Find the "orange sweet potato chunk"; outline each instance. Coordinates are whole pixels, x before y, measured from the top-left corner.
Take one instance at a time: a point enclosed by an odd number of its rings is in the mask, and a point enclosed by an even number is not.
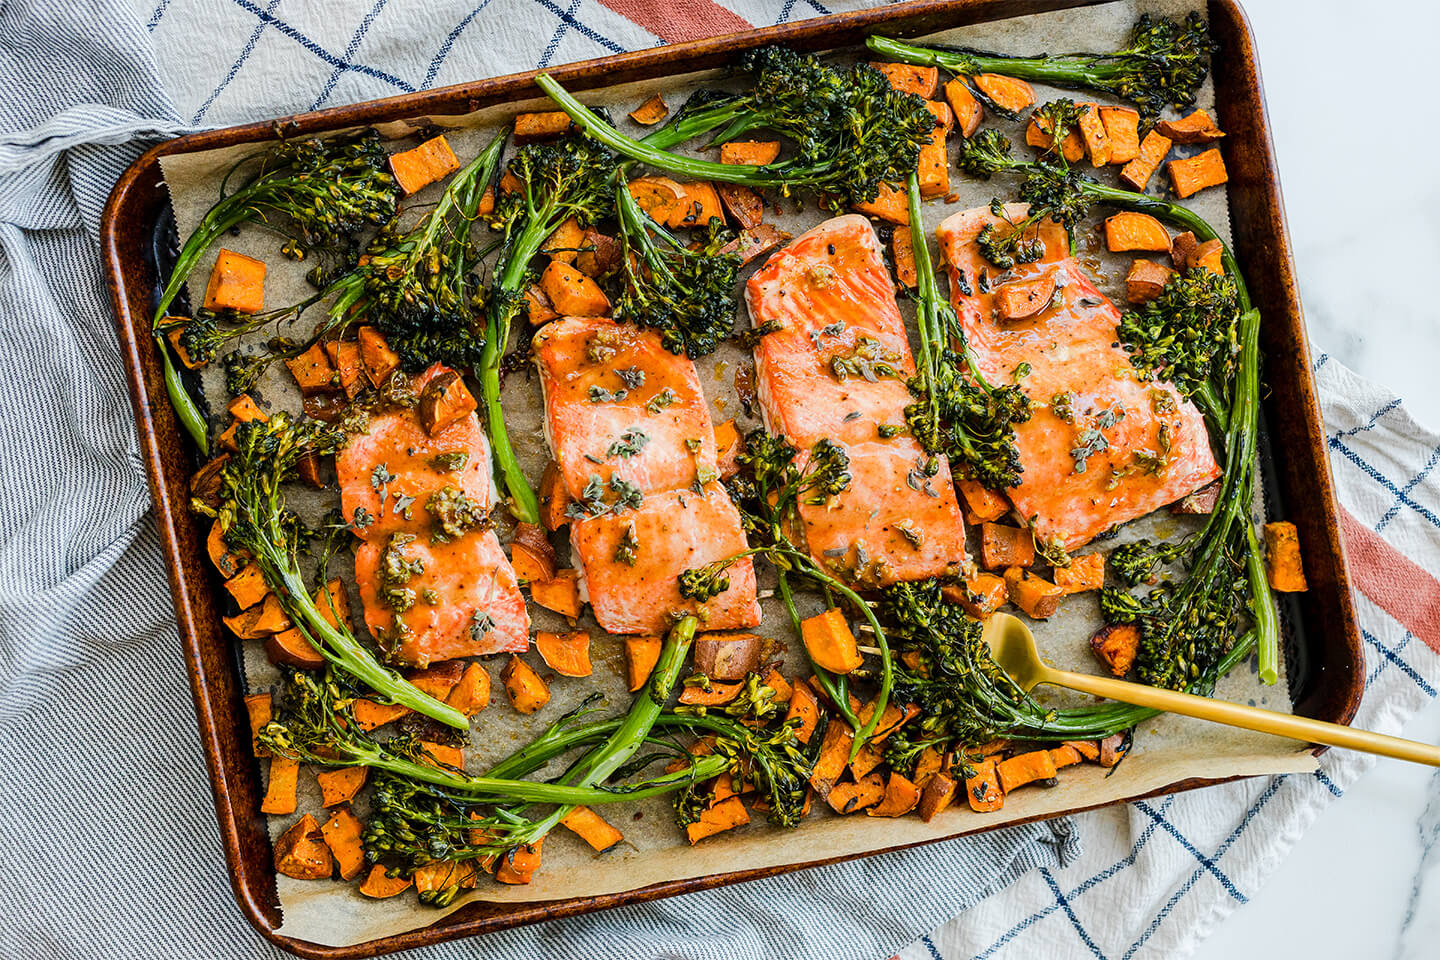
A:
[[[412,195],[430,184],[437,182],[460,169],[459,161],[444,136],[440,135],[420,144],[413,149],[392,154],[389,159],[391,171],[405,196]]]
[[[250,314],[261,312],[264,308],[264,284],[267,265],[262,261],[222,248],[219,252],[208,282],[203,302],[203,309],[211,311],[232,310],[239,313]]]

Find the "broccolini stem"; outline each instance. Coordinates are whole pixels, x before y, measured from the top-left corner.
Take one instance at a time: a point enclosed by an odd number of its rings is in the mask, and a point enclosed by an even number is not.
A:
[[[162,336],[156,336],[156,344],[161,357],[163,374],[166,390],[177,418],[203,456],[209,456],[208,421],[198,404],[186,388],[172,359],[169,344]]]
[[[1011,57],[958,50],[920,46],[885,37],[872,36],[867,38],[866,45],[873,52],[885,57],[916,65],[937,67],[959,76],[973,76],[986,73],[997,73],[1012,78],[1040,83],[1065,89],[1108,90],[1109,84],[1128,69],[1121,63],[1100,61],[1095,55],[1071,55],[1051,57]]]

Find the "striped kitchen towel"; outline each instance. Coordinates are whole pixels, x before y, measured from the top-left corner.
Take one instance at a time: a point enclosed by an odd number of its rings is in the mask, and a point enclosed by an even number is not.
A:
[[[96,249],[98,215],[114,179],[148,142],[189,129],[263,118],[878,3],[874,0],[366,0],[318,3],[305,0],[7,0],[0,7],[0,296],[0,483],[7,507],[0,515],[0,777],[0,912],[0,957],[252,958],[281,956],[249,930],[230,897],[155,533]],[[742,886],[519,930],[415,953],[415,958],[828,958],[1020,956],[1174,956],[1251,891],[1317,811],[1364,768],[1356,757],[1328,756],[1318,776],[1256,781]],[[1330,360],[1319,371],[1352,537],[1373,672],[1363,721],[1390,728],[1432,692],[1434,631],[1400,626],[1397,588],[1384,576],[1395,549],[1434,568],[1436,496],[1426,473],[1436,446],[1395,404]],[[916,941],[926,931],[977,902],[955,921]]]

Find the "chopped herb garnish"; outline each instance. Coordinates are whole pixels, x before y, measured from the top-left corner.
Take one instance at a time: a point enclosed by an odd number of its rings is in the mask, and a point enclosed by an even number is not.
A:
[[[374,523],[374,517],[362,506],[357,506],[354,511],[352,525],[354,529],[359,530],[364,529],[370,526]]]
[[[422,591],[421,596],[425,603],[431,606],[437,606],[440,602],[440,597],[438,592],[432,588],[427,588]]]
[[[863,415],[859,410],[849,412],[843,419],[843,422],[852,422],[859,419]]]
[[[930,485],[930,479],[938,473],[939,467],[938,459],[932,456],[928,457],[922,455],[916,458],[915,465],[907,474],[907,484],[912,489],[923,492],[930,497],[938,497],[941,495]]]
[[[890,439],[900,434],[906,429],[904,425],[881,424],[877,428],[877,433],[881,439]]]
[[[596,403],[617,402],[623,400],[628,396],[628,392],[624,389],[609,391],[597,384],[592,384],[589,389],[588,394],[589,402]]]
[[[379,568],[381,583],[386,587],[400,587],[407,583],[415,576],[423,575],[425,569],[423,560],[418,558],[411,559],[406,556],[405,549],[416,539],[414,534],[397,533],[392,536],[381,554]]]
[[[650,399],[646,405],[646,409],[653,414],[658,414],[665,408],[677,402],[679,398],[670,387],[666,387]]]
[[[392,515],[401,515],[407,520],[412,519],[411,507],[414,503],[416,498],[412,496],[401,494],[396,494],[395,501],[392,511]]]
[[[898,353],[888,349],[876,339],[862,336],[848,354],[833,356],[830,362],[831,374],[842,382],[852,376],[859,376],[870,382],[877,382],[882,376],[903,379],[902,371],[895,365],[901,359]]]
[[[1074,397],[1072,393],[1067,391],[1056,394],[1052,399],[1050,405],[1051,411],[1058,419],[1070,424],[1074,423],[1073,401]]]
[[[618,368],[614,371],[628,390],[633,391],[644,385],[646,378],[645,371],[637,366],[633,365],[627,368]]]
[[[371,474],[371,486],[379,495],[380,509],[382,516],[389,496],[388,484],[395,480],[396,476],[390,472],[384,462],[375,466]]]
[[[637,560],[640,544],[637,537],[635,525],[632,520],[626,527],[616,548],[615,559],[633,567]]]
[[[470,629],[470,635],[473,642],[481,642],[495,627],[494,618],[489,614],[478,609],[472,614]]]
[[[623,432],[618,440],[612,442],[607,449],[607,455],[612,457],[616,456],[627,459],[639,455],[650,440],[650,436],[638,427],[631,427]]]
[[[488,526],[491,520],[483,505],[469,498],[459,489],[448,484],[428,498],[425,507],[434,520],[435,528],[432,532],[432,542],[444,543],[461,537],[471,530]]]
[[[437,454],[429,459],[428,463],[432,468],[448,472],[454,472],[462,469],[468,464],[469,456],[468,451],[453,451]]]
[[[684,442],[687,449],[692,453],[698,452],[701,448],[702,444],[701,440],[697,438],[687,438]]]

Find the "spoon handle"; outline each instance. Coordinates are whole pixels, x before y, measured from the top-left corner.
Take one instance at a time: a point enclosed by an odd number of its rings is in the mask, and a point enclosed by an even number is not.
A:
[[[1115,679],[1046,668],[1040,681],[1118,701],[1227,725],[1307,742],[1345,748],[1440,767],[1440,747],[1341,725]]]

